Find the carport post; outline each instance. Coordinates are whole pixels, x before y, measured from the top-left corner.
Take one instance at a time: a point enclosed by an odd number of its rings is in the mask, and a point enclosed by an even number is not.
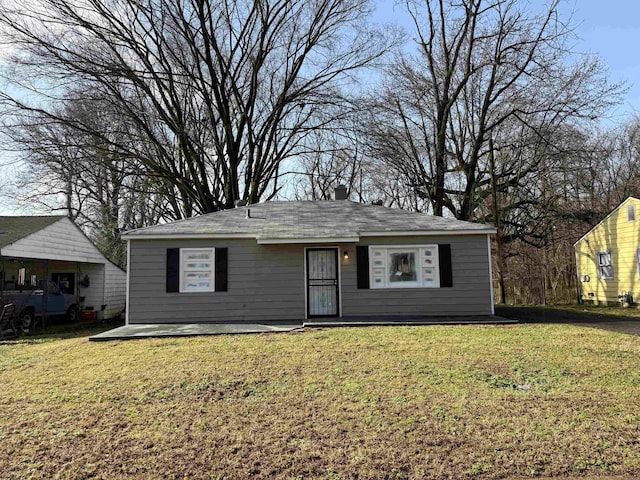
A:
[[[78,311],[80,316],[82,313],[80,307],[80,296],[79,292],[80,286],[79,287],[80,275],[80,265],[77,261],[76,264],[75,283],[74,288],[76,305],[78,306]]]
[[[48,320],[48,306],[49,284],[49,260],[47,259],[44,263],[44,270],[43,293],[43,309],[42,324],[43,330],[47,326]]]

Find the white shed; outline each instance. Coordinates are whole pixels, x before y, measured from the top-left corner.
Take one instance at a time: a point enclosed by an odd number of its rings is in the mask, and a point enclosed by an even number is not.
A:
[[[65,293],[74,297],[79,310],[85,309],[99,311],[104,307],[104,318],[112,318],[121,314],[125,307],[126,287],[126,272],[108,260],[86,236],[75,223],[65,216],[0,216],[0,297],[14,291],[32,288],[41,288],[45,282],[54,282]]]

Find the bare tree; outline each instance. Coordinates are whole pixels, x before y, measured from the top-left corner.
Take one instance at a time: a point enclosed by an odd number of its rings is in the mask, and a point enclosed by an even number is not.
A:
[[[314,141],[306,143],[310,149],[300,155],[294,182],[295,197],[299,199],[331,199],[336,186],[340,184],[345,185],[351,199],[360,202],[381,202],[387,206],[418,211],[425,210],[424,201],[417,197],[411,187],[402,176],[383,161],[371,156],[367,126],[369,102],[359,100],[350,102],[350,109],[342,108],[342,115],[332,121],[330,127],[316,131],[309,137]]]
[[[351,105],[347,109],[344,104],[340,115],[335,115],[328,127],[310,133],[306,142],[308,149],[300,153],[296,166],[294,196],[299,199],[324,200],[333,198],[334,188],[338,185],[345,185],[348,193],[353,200],[363,201],[365,197],[363,158],[363,139],[359,127],[359,117],[357,109]]]
[[[27,208],[57,212],[63,212],[81,227],[111,260],[121,265],[125,265],[125,250],[120,238],[120,231],[154,223],[165,216],[159,199],[157,182],[145,174],[144,166],[124,153],[113,149],[113,142],[104,142],[104,138],[112,137],[129,136],[131,127],[118,116],[110,114],[107,104],[77,101],[72,103],[62,115],[85,125],[92,130],[101,131],[101,137],[97,138],[60,123],[41,123],[25,125],[20,129],[12,129],[10,133],[14,142],[21,150],[24,165],[15,181],[3,191],[3,197],[11,197]]]
[[[494,0],[430,1],[406,0],[405,5],[414,22],[418,52],[416,57],[405,55],[390,69],[381,101],[377,102],[376,116],[372,120],[373,155],[384,160],[403,175],[419,196],[430,202],[434,214],[441,215],[447,210],[460,219],[471,219],[492,193],[492,178],[506,188],[520,186],[545,157],[549,140],[557,129],[569,124],[592,121],[619,99],[621,87],[607,83],[605,72],[596,58],[585,58],[571,65],[565,47],[570,31],[557,17],[554,1],[543,14],[532,14],[526,11],[523,3],[516,0]],[[490,172],[489,159],[489,141],[500,151],[512,150],[515,144],[524,151],[508,156],[512,162]]]
[[[536,270],[539,299],[545,300],[553,273],[543,257],[564,254],[570,249],[569,239],[576,231],[577,220],[568,228],[558,228],[558,220],[576,214],[577,203],[563,200],[562,183],[572,179],[569,165],[576,166],[586,159],[593,161],[602,149],[596,142],[574,141],[577,133],[584,137],[592,134],[596,121],[621,97],[623,86],[608,82],[605,70],[596,57],[572,57],[567,47],[572,29],[558,17],[555,0],[535,14],[527,10],[527,3],[514,0],[406,0],[404,4],[413,20],[416,37],[416,55],[403,54],[388,71],[383,92],[371,101],[369,126],[371,155],[398,173],[420,198],[428,202],[435,215],[451,214],[462,220],[475,219],[493,223],[498,227],[495,270],[503,301],[508,283],[524,287],[522,273],[532,265],[517,271],[521,255],[540,261]],[[573,274],[566,268],[562,270],[567,285],[573,284]]]
[[[342,87],[351,82],[354,73],[376,61],[389,48],[391,37],[363,26],[370,9],[370,0],[224,0],[213,2],[202,0],[43,0],[29,7],[12,0],[4,0],[0,9],[1,42],[13,45],[13,68],[7,73],[21,88],[39,94],[38,101],[27,101],[8,90],[0,95],[5,111],[21,111],[17,123],[57,122],[90,135],[134,159],[173,192],[167,201],[176,218],[233,207],[235,199],[244,198],[251,203],[274,196],[279,190],[278,180],[282,163],[302,151],[307,134],[326,125],[328,118],[320,113],[342,101]],[[137,137],[110,138],[54,107],[73,101],[70,85],[84,85],[83,100],[109,101],[112,109],[134,126]],[[17,121],[11,115],[4,122]]]
[[[615,192],[612,200],[615,205],[620,203],[629,196],[636,196],[640,195],[640,119],[637,115],[632,117],[622,124],[618,131],[611,132],[612,140],[615,146],[615,160],[610,163],[610,174],[612,178],[611,182],[615,187]]]

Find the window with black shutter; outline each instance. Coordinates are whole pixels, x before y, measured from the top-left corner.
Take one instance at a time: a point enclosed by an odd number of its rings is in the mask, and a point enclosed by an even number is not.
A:
[[[367,263],[368,287],[374,289],[409,288],[433,288],[452,287],[451,245],[447,244],[434,245],[383,245],[357,248],[368,248]],[[358,285],[360,285],[360,279],[364,274],[364,268],[358,263]]]
[[[166,292],[171,293],[202,293],[218,291],[228,291],[228,248],[169,248],[166,253]]]

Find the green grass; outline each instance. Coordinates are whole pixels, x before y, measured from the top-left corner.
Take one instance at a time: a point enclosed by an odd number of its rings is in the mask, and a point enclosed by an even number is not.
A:
[[[598,316],[612,316],[627,317],[632,319],[636,319],[640,318],[640,308],[635,305],[630,308],[623,308],[619,306],[587,305],[563,305],[559,306],[553,305],[544,306],[538,305],[531,305],[530,308],[540,308],[550,312],[561,312],[563,311],[573,313],[597,315]],[[518,305],[518,308],[526,309],[527,306]]]
[[[604,306],[582,305],[576,305],[571,307],[567,306],[561,308],[576,312],[585,313],[583,312],[600,315],[609,315],[627,317],[636,318],[640,318],[640,310],[635,304],[630,308],[623,308],[619,306]]]
[[[328,479],[485,478],[533,477],[640,476],[640,341],[639,337],[564,325],[401,327],[310,330],[295,333],[89,343],[86,337],[30,339],[0,344],[0,478],[235,478]]]

